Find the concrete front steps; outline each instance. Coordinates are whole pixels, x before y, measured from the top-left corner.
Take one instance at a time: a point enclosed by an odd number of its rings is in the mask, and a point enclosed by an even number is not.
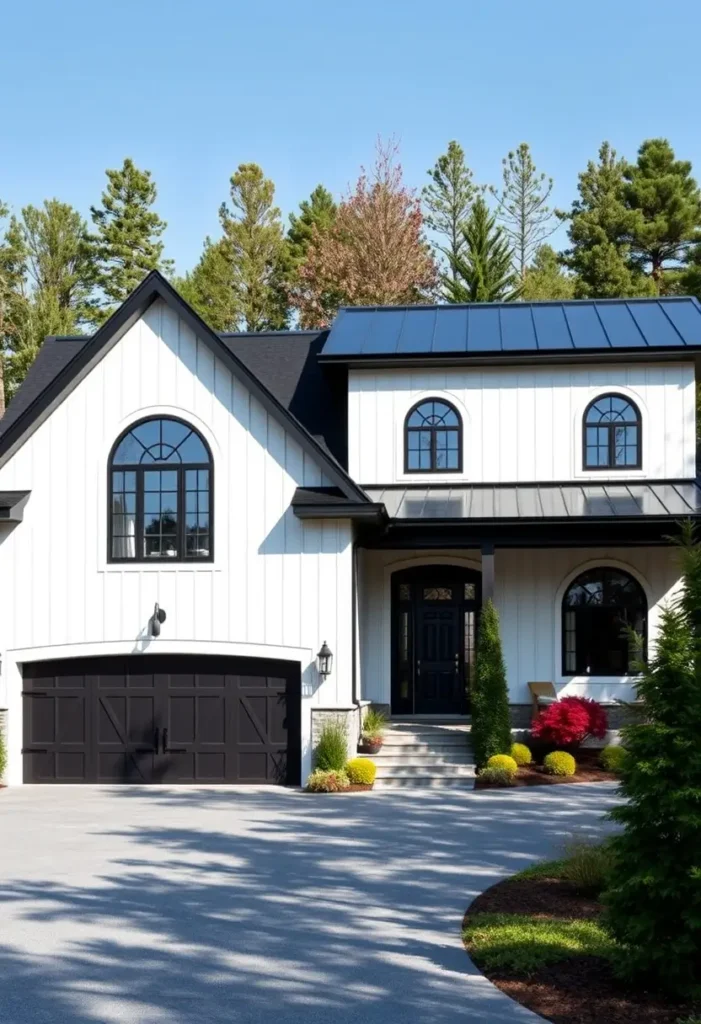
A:
[[[475,774],[469,735],[470,727],[468,718],[428,718],[392,719],[386,730],[383,746],[378,754],[369,755],[378,767],[374,789],[473,787]]]

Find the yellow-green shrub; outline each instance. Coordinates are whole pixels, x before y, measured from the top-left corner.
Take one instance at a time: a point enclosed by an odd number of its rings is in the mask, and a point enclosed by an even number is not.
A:
[[[479,779],[483,782],[497,786],[514,786],[515,775],[509,770],[499,766],[494,766],[490,767],[485,767],[479,774]]]
[[[546,756],[543,763],[545,771],[549,774],[563,777],[575,775],[576,770],[576,761],[572,755],[563,751],[554,751]]]
[[[345,765],[345,770],[351,784],[356,784],[373,785],[376,774],[376,766],[374,762],[367,758],[353,758]]]
[[[311,792],[339,792],[348,789],[350,784],[349,779],[345,771],[317,769],[309,775],[307,782],[307,790]]]
[[[498,754],[490,757],[487,762],[485,768],[499,768],[509,773],[512,777],[516,775],[518,771],[518,765],[514,758],[505,754]]]
[[[524,744],[518,743],[514,743],[511,748],[511,756],[518,766],[526,765],[532,763],[532,755],[529,747]]]
[[[618,774],[621,770],[628,755],[626,749],[621,746],[610,745],[602,749],[599,757],[600,763],[604,769],[613,773]]]

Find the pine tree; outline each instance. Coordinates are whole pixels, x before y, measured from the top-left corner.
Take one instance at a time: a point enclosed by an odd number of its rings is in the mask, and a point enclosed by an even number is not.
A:
[[[298,267],[304,262],[312,237],[315,226],[321,232],[329,231],[335,220],[338,207],[331,194],[321,183],[312,192],[309,199],[301,201],[299,214],[290,214],[290,227],[287,233],[287,245],[291,261],[294,267]]]
[[[23,235],[27,270],[33,291],[43,311],[40,319],[47,327],[46,334],[72,333],[86,317],[88,298],[95,279],[88,243],[87,225],[77,210],[55,198],[44,202],[40,209],[29,205],[22,210],[21,230]]]
[[[608,926],[622,945],[621,970],[628,976],[681,995],[698,985],[701,960],[701,748],[698,741],[701,718],[701,547],[688,526],[681,549],[683,589],[679,598],[662,610],[654,652],[636,685],[643,720],[624,728],[623,741],[629,755],[622,768],[621,791],[626,800],[612,812],[613,819],[624,828],[613,840],[614,863],[610,889],[605,897]]]
[[[447,256],[453,280],[457,280],[454,262],[462,253],[464,248],[463,228],[474,200],[481,190],[473,181],[473,174],[466,164],[464,151],[456,140],[448,143],[447,152],[439,157],[434,166],[427,172],[432,182],[422,189],[423,204],[426,211],[425,224],[442,238],[447,240],[447,245],[438,245],[439,251]]]
[[[91,255],[95,268],[95,283],[102,293],[93,307],[92,316],[98,324],[113,311],[114,305],[123,302],[150,271],[157,269],[169,274],[173,264],[162,256],[164,247],[161,237],[167,225],[152,208],[157,198],[157,190],[150,171],[139,170],[130,158],[126,158],[121,169],[107,169],[108,184],[101,197],[102,207],[91,207],[91,216],[97,231],[90,239]]]
[[[231,210],[223,203],[220,209],[220,218],[224,234],[223,249],[231,267],[235,300],[248,331],[285,328],[288,316],[284,283],[284,251],[282,226],[279,209],[273,205],[275,188],[273,182],[266,178],[258,164],[240,164],[231,181]]]
[[[518,277],[513,268],[513,252],[509,244],[503,228],[496,225],[496,216],[490,213],[485,201],[480,197],[474,202],[468,221],[463,227],[464,254],[450,258],[455,277],[442,276],[447,302],[454,303],[512,301],[519,297],[521,289]]]
[[[694,242],[700,240],[701,218],[701,193],[692,173],[691,162],[677,160],[669,142],[664,139],[650,139],[640,146],[636,163],[625,167],[623,197],[631,215],[626,237],[630,248],[631,263],[641,273],[650,274],[659,292],[664,288],[663,276],[671,269],[676,271]]]
[[[537,249],[533,263],[526,269],[521,298],[526,301],[551,301],[572,299],[574,292],[575,280],[563,271],[558,255],[551,246],[544,244]]]
[[[471,698],[472,723],[471,736],[474,758],[478,769],[484,767],[491,756],[510,752],[512,742],[506,673],[501,644],[498,613],[491,599],[484,604],[481,613]]]
[[[503,161],[503,184],[501,192],[494,188],[490,189],[497,200],[497,216],[503,223],[507,238],[513,250],[515,267],[520,279],[524,280],[528,266],[545,239],[556,230],[553,210],[547,205],[553,188],[553,179],[537,171],[528,143],[521,143],[515,151],[511,151]]]
[[[213,330],[218,332],[237,331],[241,326],[242,312],[234,285],[233,269],[223,239],[213,243],[208,237],[205,241],[202,256],[193,270],[181,278],[177,278],[172,282],[175,288]]]
[[[632,266],[629,241],[632,223],[632,215],[625,202],[624,190],[627,162],[619,157],[606,141],[599,149],[599,163],[590,161],[585,171],[580,173],[578,185],[579,198],[574,201],[569,212],[558,211],[559,218],[569,221],[568,233],[571,246],[563,255],[565,263],[575,276],[575,296],[579,298],[603,298],[650,294],[650,286],[643,275]]]

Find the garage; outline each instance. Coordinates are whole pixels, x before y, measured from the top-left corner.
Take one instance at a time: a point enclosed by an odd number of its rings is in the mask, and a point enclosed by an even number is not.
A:
[[[300,783],[301,725],[301,676],[298,662],[188,655],[136,655],[132,656],[60,660],[25,664],[23,671],[23,775],[25,783],[237,784],[272,783],[295,785]]]

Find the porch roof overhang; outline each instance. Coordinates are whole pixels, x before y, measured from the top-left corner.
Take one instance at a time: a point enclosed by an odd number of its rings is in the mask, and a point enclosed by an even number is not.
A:
[[[361,522],[378,525],[387,521],[387,517],[384,505],[368,501],[362,502],[350,500],[338,487],[298,487],[293,496],[291,504],[295,515],[301,519],[333,519],[346,518]]]
[[[18,523],[22,521],[24,507],[31,491],[0,491],[0,524],[4,522],[14,523]]]
[[[677,534],[681,521],[701,519],[701,482],[693,480],[618,481],[598,484],[589,480],[580,483],[571,481],[542,484],[478,484],[467,486],[454,485],[365,487],[370,501],[386,510],[387,520],[382,533],[367,539],[372,546],[437,548],[442,547],[479,547],[485,544],[514,547],[596,546],[610,544],[621,546],[666,544],[670,535]]]

